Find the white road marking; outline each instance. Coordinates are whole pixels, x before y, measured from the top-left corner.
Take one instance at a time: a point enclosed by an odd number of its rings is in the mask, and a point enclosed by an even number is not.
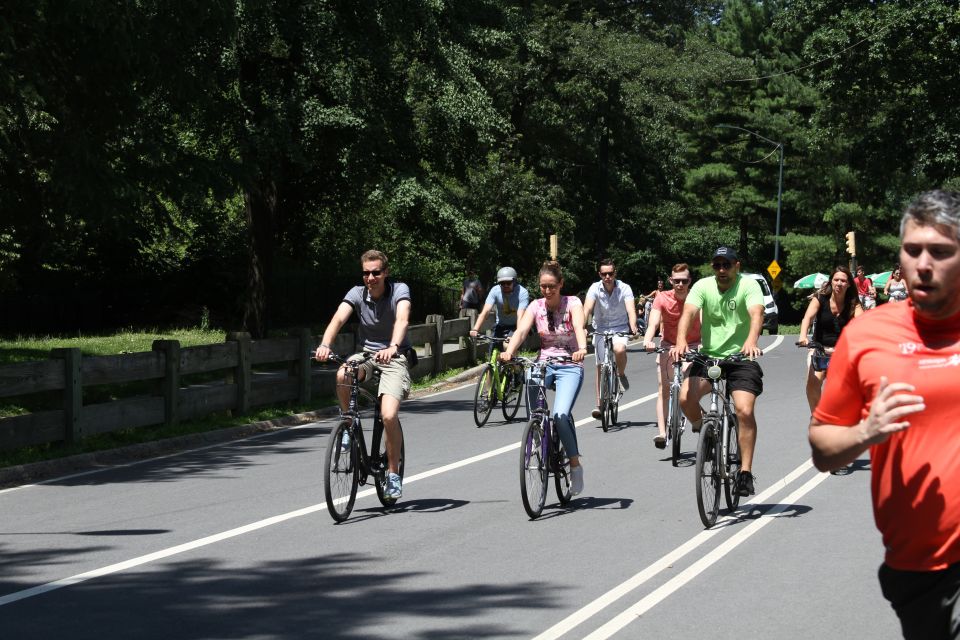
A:
[[[775,519],[778,514],[790,508],[802,497],[829,477],[827,473],[819,473],[782,501],[765,512],[761,516],[739,531],[685,570],[617,616],[585,637],[585,640],[603,640],[610,637],[685,585]]]
[[[692,538],[619,585],[559,622],[534,638],[534,640],[552,640],[560,637],[637,588],[701,546],[723,530],[722,523],[736,519],[734,516],[725,516],[712,528],[701,532]],[[811,461],[807,460],[761,493],[742,505],[741,508],[754,503],[762,504],[772,496],[783,489],[813,467]]]

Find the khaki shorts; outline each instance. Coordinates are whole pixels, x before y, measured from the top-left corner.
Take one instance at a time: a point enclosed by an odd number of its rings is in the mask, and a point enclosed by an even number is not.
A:
[[[378,364],[372,359],[368,360],[362,364],[359,371],[363,372],[362,380],[368,385],[373,378],[375,367],[381,370],[379,387],[377,395],[389,395],[401,400],[408,399],[411,388],[411,378],[407,363],[406,356],[399,355],[386,364]],[[351,360],[360,358],[360,355],[351,356]],[[370,354],[376,351],[369,351]]]

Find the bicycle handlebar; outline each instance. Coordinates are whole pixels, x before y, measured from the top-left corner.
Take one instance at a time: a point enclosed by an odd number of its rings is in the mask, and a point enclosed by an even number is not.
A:
[[[706,364],[714,360],[717,364],[724,363],[740,362],[752,359],[742,353],[736,353],[723,357],[710,356],[700,351],[687,351],[683,357],[685,361]]]
[[[503,338],[484,335],[479,333],[477,336],[473,336],[473,339],[484,342],[504,344],[511,339],[508,337],[503,337]]]
[[[806,345],[801,344],[799,341],[794,344],[799,348],[815,349],[824,350],[825,346],[818,342],[810,340]]]

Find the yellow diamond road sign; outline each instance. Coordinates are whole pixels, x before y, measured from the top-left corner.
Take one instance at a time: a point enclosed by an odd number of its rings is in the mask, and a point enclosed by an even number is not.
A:
[[[772,276],[775,280],[781,271],[780,267],[776,260],[773,260],[770,264],[767,269],[768,273]]]

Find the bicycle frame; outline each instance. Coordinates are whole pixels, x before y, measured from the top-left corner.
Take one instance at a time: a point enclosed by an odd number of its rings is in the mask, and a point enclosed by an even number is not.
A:
[[[356,438],[358,455],[359,485],[365,485],[369,475],[374,475],[381,478],[385,475],[387,469],[386,460],[373,460],[373,452],[379,450],[380,441],[383,436],[383,425],[380,413],[380,401],[379,397],[375,399],[373,410],[373,425],[371,446],[368,453],[359,412],[359,396],[360,382],[357,375],[358,370],[363,361],[349,362],[343,362],[347,367],[347,374],[351,380],[348,385],[351,389],[347,412],[340,411],[340,420],[347,419],[351,420],[351,437]],[[375,372],[373,382],[378,382],[379,378],[378,372]]]

